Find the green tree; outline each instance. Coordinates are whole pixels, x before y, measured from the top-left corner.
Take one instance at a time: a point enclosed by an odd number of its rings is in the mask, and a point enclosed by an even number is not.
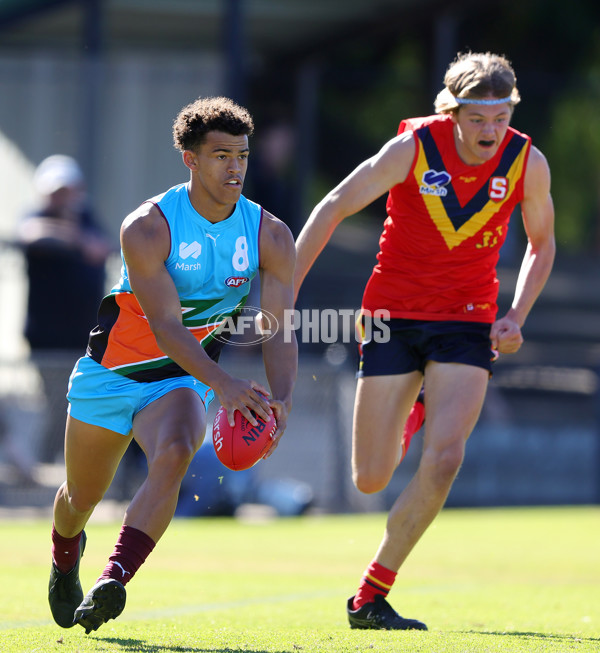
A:
[[[568,251],[585,251],[597,253],[600,248],[600,48],[596,32],[595,37],[595,52],[583,75],[577,77],[571,85],[556,99],[551,112],[551,120],[544,151],[549,160],[552,172],[552,191],[556,209],[556,234],[559,248]]]

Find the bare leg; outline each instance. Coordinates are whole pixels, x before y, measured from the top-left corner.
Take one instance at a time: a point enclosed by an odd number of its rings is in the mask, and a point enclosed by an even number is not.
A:
[[[145,408],[135,417],[133,425],[133,435],[146,455],[148,463],[148,475],[131,502],[125,514],[124,524],[140,530],[157,542],[166,530],[175,512],[181,483],[189,465],[203,441],[206,428],[206,412],[202,402],[196,393],[186,388],[180,388],[165,395]]]
[[[148,463],[148,475],[131,502],[126,512],[117,544],[101,577],[86,595],[74,614],[74,621],[83,627],[88,633],[99,628],[103,623],[120,615],[125,606],[126,598],[125,583],[131,579],[159,540],[168,526],[174,513],[182,479],[192,459],[202,442],[206,425],[206,415],[204,405],[196,393],[186,388],[179,388],[168,393],[145,407],[134,419],[132,433],[145,453]]]
[[[64,628],[73,627],[75,610],[84,597],[79,578],[79,562],[86,542],[83,534],[75,541],[76,536],[82,532],[97,503],[101,500],[113,479],[115,472],[131,438],[100,427],[90,425],[70,417],[66,418],[65,453],[67,479],[57,491],[54,506],[53,557],[59,550],[63,566],[67,566],[70,559],[77,555],[77,559],[72,561],[74,565],[70,571],[62,572],[54,563],[51,570],[48,595],[51,612],[57,624]]]
[[[67,480],[62,484],[57,493],[54,504],[54,522],[56,530],[65,538],[74,537],[84,528],[95,507],[102,498],[112,482],[119,463],[131,440],[131,436],[124,436],[104,428],[90,425],[68,416],[66,425],[65,444],[65,456]]]
[[[384,490],[396,469],[400,455],[401,441],[404,425],[421,388],[423,377],[419,371],[403,375],[392,375],[365,377],[358,380],[354,414],[353,433],[352,468],[354,483],[361,492],[372,493]]]
[[[485,396],[488,379],[487,371],[478,367],[456,364],[443,364],[431,362],[426,369],[426,407],[427,415],[423,453],[418,470],[410,483],[397,500],[390,511],[384,536],[375,559],[387,569],[398,570],[412,549],[443,506],[463,460],[466,442],[478,419]]]

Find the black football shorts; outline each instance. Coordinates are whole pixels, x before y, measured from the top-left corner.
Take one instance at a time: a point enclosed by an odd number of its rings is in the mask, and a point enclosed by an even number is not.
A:
[[[357,377],[402,374],[417,371],[423,372],[428,361],[434,361],[442,363],[460,363],[485,368],[491,375],[492,363],[497,357],[491,346],[490,337],[491,324],[486,323],[459,321],[425,321],[396,318],[376,319],[362,315],[362,330],[365,336],[359,347],[360,359]]]

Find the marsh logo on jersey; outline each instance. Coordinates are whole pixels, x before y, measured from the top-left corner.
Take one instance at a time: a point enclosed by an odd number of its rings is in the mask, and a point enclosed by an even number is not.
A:
[[[451,176],[445,171],[438,172],[438,171],[430,169],[423,173],[421,186],[419,188],[421,194],[428,195],[433,195],[441,197],[445,197],[449,191],[445,187],[451,180]]]
[[[201,244],[195,241],[191,243],[181,242],[179,245],[179,258],[184,260],[190,258],[190,257],[195,260],[200,256],[202,249]],[[175,267],[179,270],[190,271],[197,271],[201,269],[201,262],[187,263],[178,262]]]
[[[181,242],[179,245],[179,258],[186,259],[190,257],[197,259],[201,253],[202,249],[201,245],[196,240],[191,243]]]

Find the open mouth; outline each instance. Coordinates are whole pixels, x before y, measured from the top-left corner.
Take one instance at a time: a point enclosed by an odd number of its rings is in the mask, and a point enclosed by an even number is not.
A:
[[[480,140],[479,143],[480,146],[487,148],[492,147],[495,143],[495,141],[493,140]]]

